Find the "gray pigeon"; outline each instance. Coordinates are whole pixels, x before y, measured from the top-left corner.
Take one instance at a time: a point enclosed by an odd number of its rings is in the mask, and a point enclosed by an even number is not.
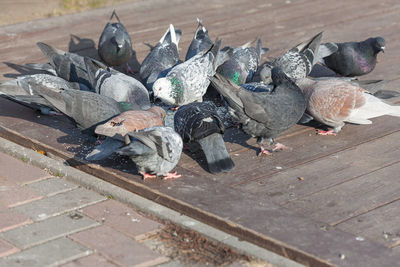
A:
[[[244,45],[235,49],[233,56],[218,68],[217,72],[224,76],[226,78],[232,81],[237,84],[242,84],[248,82],[252,80],[254,74],[257,70],[258,65],[260,64],[261,56],[269,50],[268,48],[263,48],[261,39],[258,39],[256,47],[249,47],[250,43]]]
[[[265,139],[270,146],[274,143],[274,138],[279,134],[297,123],[302,116],[306,108],[306,103],[304,95],[300,89],[283,71],[280,67],[275,67],[271,70],[273,85],[273,89],[269,92],[255,92],[249,91],[237,85],[218,74],[211,79],[214,86],[229,104],[229,110],[234,121],[241,124],[242,131],[256,138],[261,149],[261,153],[266,154],[270,154],[263,146]],[[285,147],[282,144],[276,143],[274,150]]]
[[[151,107],[148,91],[142,83],[134,78],[120,72],[112,72],[107,68],[98,65],[89,58],[85,57],[84,59],[90,82],[96,93],[112,98],[123,105],[125,110],[133,109],[134,110],[141,109],[145,110]]]
[[[198,25],[198,26],[196,30],[192,41],[188,49],[185,59],[185,61],[189,60],[191,58],[196,55],[200,52],[208,50],[213,44],[213,43],[208,34],[208,30],[203,26],[202,21],[198,18],[197,17]]]
[[[207,160],[209,171],[214,174],[222,172],[229,172],[233,170],[235,166],[226,149],[226,147],[222,136],[225,131],[224,125],[216,111],[217,107],[211,102],[196,103],[198,102],[181,106],[175,114],[174,119],[174,123],[175,131],[180,134],[184,142],[195,142],[200,144]]]
[[[180,158],[183,146],[182,138],[173,129],[168,127],[156,126],[136,132],[131,132],[126,135],[126,146],[118,150],[117,153],[121,155],[129,156],[136,165],[140,174],[142,174],[144,179],[151,178],[155,178],[158,176],[164,176],[164,179],[172,179],[182,177],[178,173],[169,173],[177,164]]]
[[[271,80],[271,69],[276,66],[279,66],[285,73],[288,77],[294,79],[294,80],[306,77],[310,73],[312,69],[314,64],[319,61],[324,57],[333,53],[338,48],[333,44],[328,42],[325,46],[320,46],[322,36],[322,32],[321,32],[306,42],[302,42],[271,62],[266,62],[259,68],[259,72],[256,76],[254,81],[262,81],[265,83],[269,83]]]
[[[42,70],[47,71],[68,81],[73,82],[77,82],[83,84],[91,90],[95,91],[90,82],[84,59],[84,57],[77,54],[63,51],[41,42],[36,43],[38,46],[49,61],[49,63],[41,64],[43,63],[23,64],[23,66],[33,69]],[[94,59],[91,59],[93,62],[106,68],[104,64]],[[111,72],[115,73],[117,71],[110,69]]]
[[[179,57],[178,46],[181,34],[180,30],[175,30],[173,25],[171,23],[169,27],[156,46],[152,48],[150,52],[143,61],[140,68],[140,76],[145,83],[146,86],[151,92],[153,84],[160,76],[160,74],[168,70],[172,67],[176,65],[180,61]]]
[[[132,42],[130,37],[126,29],[121,22],[114,9],[109,21],[106,25],[100,37],[98,45],[98,53],[100,57],[107,65],[112,66],[118,66],[126,64],[127,72],[134,73],[128,64],[128,62],[132,55]],[[112,17],[116,18],[118,22],[111,23]]]
[[[384,38],[380,37],[370,38],[364,41],[360,42],[353,42],[337,43],[338,49],[335,53],[323,58],[325,65],[339,74],[343,76],[359,76],[367,74],[371,72],[375,68],[377,61],[377,54],[382,51],[383,53],[385,49],[385,42]]]
[[[205,94],[210,83],[209,77],[214,76],[217,68],[232,56],[233,49],[228,49],[224,51],[219,50],[221,44],[221,40],[217,40],[210,50],[198,54],[187,61],[177,65],[170,70],[164,78],[160,78],[153,84],[153,90],[155,98],[158,98],[166,104],[178,106],[190,103],[196,101],[202,101],[203,94]]]
[[[59,77],[47,74],[36,74],[32,75],[28,75],[20,76],[15,79],[2,82],[0,82],[0,95],[24,105],[34,109],[40,110],[44,114],[49,115],[58,113],[51,110],[51,104],[45,99],[36,93],[35,89],[39,87],[46,87],[52,89],[57,89],[61,88],[73,90],[81,90],[88,91],[88,89],[85,85],[77,83],[69,82]]]

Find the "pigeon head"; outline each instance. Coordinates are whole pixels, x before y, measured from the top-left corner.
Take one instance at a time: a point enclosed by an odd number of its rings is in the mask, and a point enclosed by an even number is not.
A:
[[[159,99],[166,104],[170,105],[174,105],[176,101],[174,97],[174,92],[172,84],[170,80],[166,78],[161,78],[157,80],[156,80],[153,85],[153,89],[154,97]]]
[[[384,52],[385,48],[385,42],[384,38],[380,37],[375,37],[377,38],[373,38],[373,42],[372,44],[376,53],[379,53],[380,51]]]
[[[283,82],[286,81],[290,80],[290,78],[286,75],[282,69],[282,68],[275,66],[277,67],[272,68],[271,73],[271,77],[274,84],[278,84]]]
[[[269,84],[271,81],[271,67],[268,65],[266,64],[265,63],[260,71],[260,73],[261,81],[265,84]]]
[[[123,40],[119,40],[121,39],[115,36],[113,36],[110,40],[110,42],[114,45],[115,45],[117,52],[118,53],[123,46]]]

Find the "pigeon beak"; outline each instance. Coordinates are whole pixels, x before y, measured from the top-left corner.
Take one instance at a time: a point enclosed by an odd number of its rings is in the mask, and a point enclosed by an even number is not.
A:
[[[128,135],[127,136],[126,134],[124,139],[126,140],[124,140],[126,145],[129,145],[131,141]]]
[[[385,47],[383,47],[385,46],[381,47],[381,50],[384,54]]]

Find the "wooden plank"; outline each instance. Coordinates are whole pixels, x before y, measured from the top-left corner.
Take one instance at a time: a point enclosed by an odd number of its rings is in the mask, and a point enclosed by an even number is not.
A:
[[[377,170],[366,175],[361,176],[346,182],[337,185],[308,196],[291,201],[283,206],[327,223],[331,225],[336,225],[355,216],[362,214],[379,207],[400,199],[400,186],[396,182],[398,178],[398,172],[400,167],[400,163],[394,163],[394,164]]]
[[[277,172],[272,175],[267,175],[262,179],[243,185],[241,190],[263,197],[267,197],[276,203],[284,204],[291,201],[296,201],[297,199],[311,195],[334,186],[378,170],[385,166],[389,166],[400,161],[400,148],[393,146],[393,142],[400,139],[400,132],[396,132],[360,145],[353,146],[321,158],[293,167],[286,167],[281,171]]]
[[[353,218],[337,225],[338,228],[346,232],[350,232],[354,234],[380,243],[386,246],[391,247],[400,246],[400,226],[399,222],[400,214],[400,201],[395,201],[384,206]]]

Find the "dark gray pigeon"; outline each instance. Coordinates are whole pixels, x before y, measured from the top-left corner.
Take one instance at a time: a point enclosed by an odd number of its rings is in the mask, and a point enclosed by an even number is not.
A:
[[[321,32],[305,42],[302,42],[271,62],[265,62],[259,69],[259,73],[255,77],[254,81],[267,83],[271,82],[271,69],[276,66],[280,67],[288,77],[294,79],[294,80],[306,77],[311,72],[313,65],[324,57],[333,53],[337,48],[334,44],[328,43],[322,47],[320,44],[322,36],[322,32]]]
[[[132,42],[130,37],[126,29],[123,24],[122,24],[114,9],[110,18],[110,22],[107,23],[100,37],[98,45],[98,52],[100,57],[107,65],[112,66],[118,66],[126,64],[126,68],[128,73],[134,73],[128,64],[128,62],[132,55]],[[118,22],[110,23],[114,16]]]
[[[322,58],[325,65],[339,74],[343,76],[359,76],[367,74],[371,72],[375,68],[377,61],[377,54],[382,51],[383,53],[385,49],[385,42],[384,38],[380,37],[376,37],[374,38],[370,38],[364,41],[360,42],[353,42],[337,43],[338,49],[337,51],[329,56]]]
[[[118,150],[117,153],[121,155],[129,156],[136,165],[140,174],[142,174],[144,179],[151,178],[155,178],[158,176],[164,176],[164,179],[172,179],[182,177],[178,173],[169,173],[177,164],[180,158],[183,146],[182,138],[172,128],[166,127],[158,126],[149,128],[136,132],[131,132],[126,135],[126,146]]]
[[[89,58],[85,57],[84,59],[90,82],[96,93],[113,99],[122,104],[125,110],[133,109],[134,110],[141,109],[145,110],[151,107],[148,91],[142,83],[134,78],[120,72],[111,72],[109,69],[97,64]]]
[[[275,67],[271,70],[271,74],[273,85],[273,89],[269,92],[253,92],[245,89],[217,74],[211,80],[214,86],[229,104],[229,110],[234,121],[241,124],[242,131],[256,138],[263,154],[270,154],[263,146],[265,140],[271,146],[274,142],[274,138],[279,134],[296,124],[302,116],[306,108],[306,103],[304,95],[300,89],[283,71],[280,67]],[[282,144],[276,143],[274,150],[285,148]]]
[[[171,23],[169,27],[156,46],[152,48],[150,52],[143,61],[140,68],[140,76],[145,83],[146,87],[151,92],[153,84],[158,78],[160,78],[162,73],[165,72],[175,65],[180,62],[178,49],[178,45],[181,35],[181,31],[177,29],[175,30],[173,25]]]
[[[229,172],[233,170],[235,166],[227,151],[223,138],[223,134],[225,131],[224,125],[216,111],[217,107],[211,102],[201,102],[203,103],[194,102],[180,107],[174,117],[174,123],[175,131],[180,134],[184,142],[188,143],[195,142],[200,144],[205,155],[208,164],[208,168],[211,173],[216,174],[222,172]]]
[[[178,106],[190,103],[196,101],[202,101],[203,94],[205,94],[210,83],[209,77],[213,77],[218,67],[231,57],[233,53],[233,49],[227,49],[223,51],[219,50],[221,44],[221,40],[217,40],[215,44],[208,51],[204,51],[189,59],[189,60],[177,65],[170,70],[165,77],[157,79],[153,86],[154,97],[159,99],[166,104]]]
[[[261,39],[258,39],[256,47],[249,47],[250,43],[244,45],[235,49],[233,56],[218,68],[217,72],[224,76],[226,78],[232,81],[237,84],[243,84],[252,80],[253,76],[257,70],[259,63],[260,65],[261,56],[269,50],[268,48],[263,48]]]
[[[91,90],[95,91],[90,81],[86,67],[84,57],[74,53],[66,52],[62,51],[42,42],[37,43],[38,46],[49,61],[49,63],[41,64],[43,63],[23,64],[23,66],[33,69],[41,70],[45,70],[70,82],[77,82],[83,84]],[[90,59],[98,65],[104,66],[104,68],[108,67],[104,65],[104,64],[94,59]],[[116,70],[110,69],[111,72],[116,73]]]
[[[37,93],[35,89],[39,87],[43,87],[53,89],[57,89],[61,88],[73,90],[83,90],[87,91],[88,89],[85,85],[77,83],[69,82],[59,77],[47,74],[35,74],[33,75],[26,75],[17,77],[16,79],[0,82],[0,95],[24,105],[34,109],[39,110],[44,114],[48,115],[57,114],[56,112],[51,110],[51,104],[45,99],[39,95]]]
[[[189,60],[191,58],[196,55],[200,52],[207,50],[213,45],[213,43],[208,34],[208,30],[203,26],[202,21],[198,18],[197,17],[198,25],[194,35],[193,39],[188,49],[185,59],[185,61]]]

